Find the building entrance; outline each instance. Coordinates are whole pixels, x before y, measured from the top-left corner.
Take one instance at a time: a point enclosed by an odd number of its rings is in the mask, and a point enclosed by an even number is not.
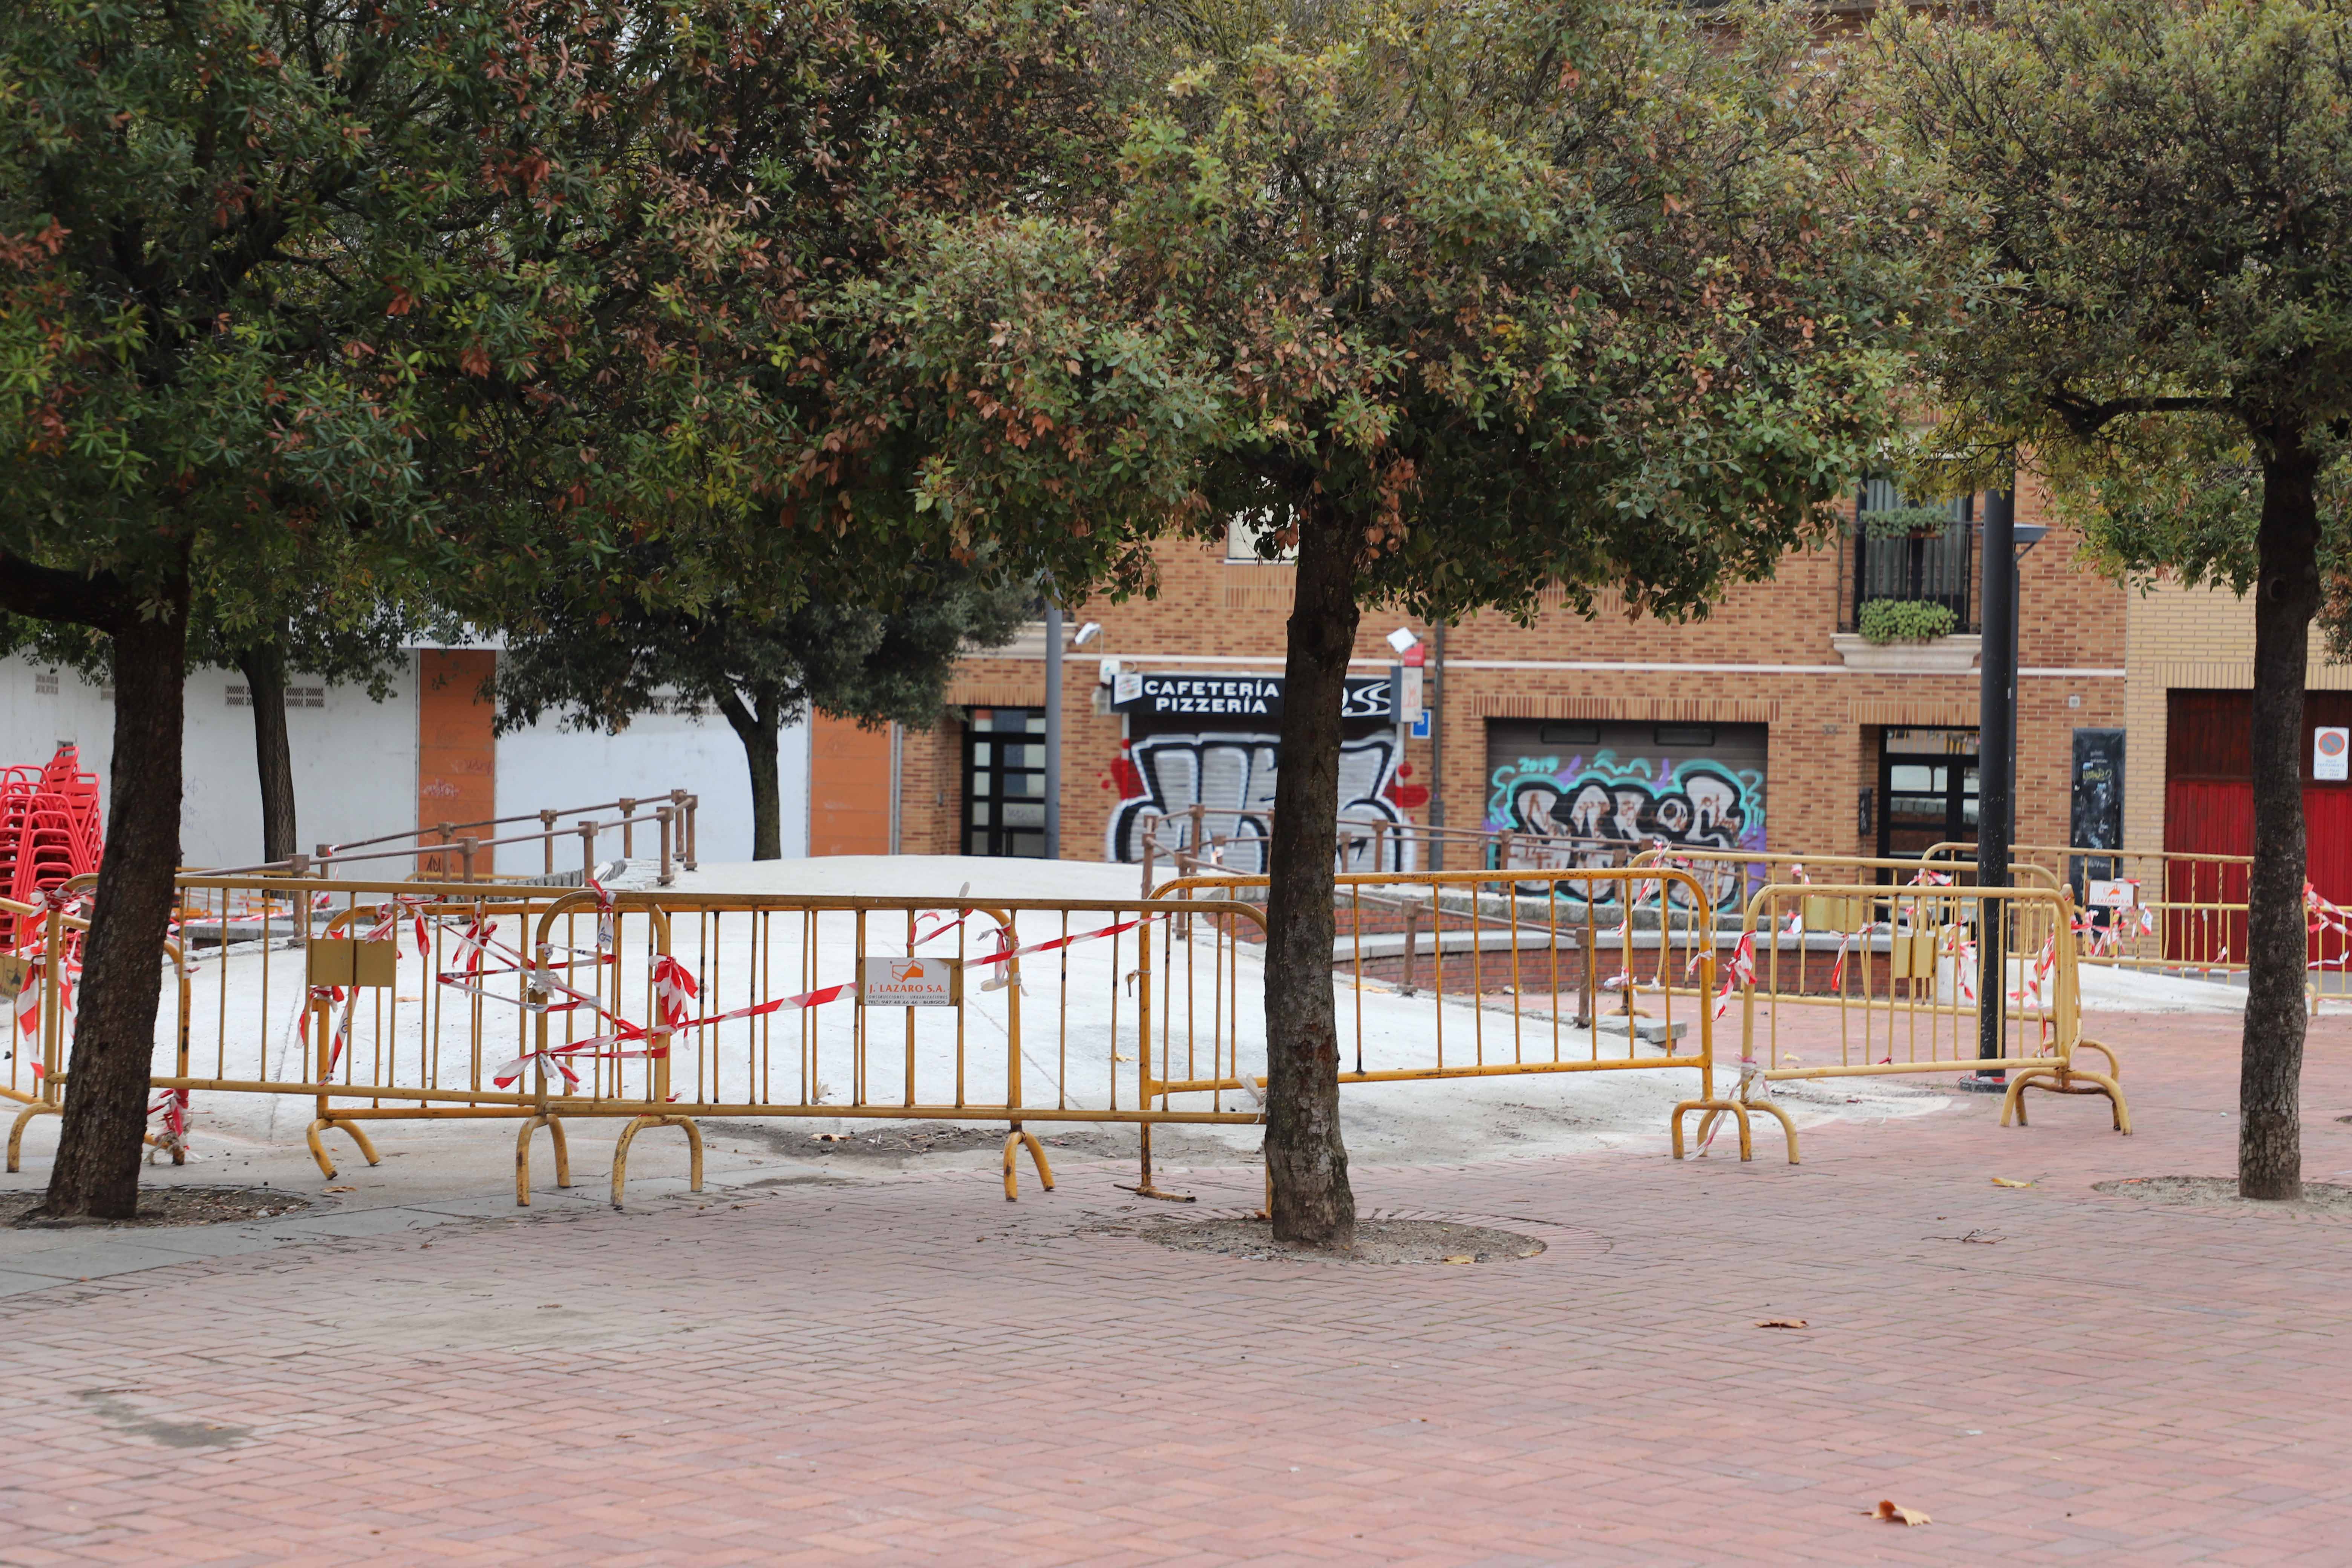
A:
[[[1039,858],[1045,856],[1045,714],[1043,709],[1003,708],[972,710],[964,736],[962,853],[978,856]]]
[[[1972,729],[1887,728],[1880,733],[1878,790],[1883,807],[1878,816],[1876,853],[1882,857],[1916,858],[1938,842],[1975,840],[1978,829],[1978,732]]]

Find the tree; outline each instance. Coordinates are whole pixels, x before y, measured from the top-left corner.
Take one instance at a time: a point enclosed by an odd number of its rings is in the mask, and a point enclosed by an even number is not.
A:
[[[1927,444],[1962,480],[1979,480],[2013,449],[2039,467],[2085,528],[2093,549],[2116,569],[2252,588],[2255,642],[2252,727],[2255,844],[2248,892],[2248,983],[2242,1049],[2239,1186],[2246,1198],[2292,1199],[2301,1193],[2298,1083],[2305,1035],[2306,861],[2298,756],[2309,629],[2320,596],[2322,560],[2345,558],[2340,493],[2352,408],[2352,13],[2327,0],[1996,0],[1963,27],[1897,13],[1882,24],[1884,112],[1918,195],[1927,257],[1956,299],[1925,362],[1942,416]]]
[[[1526,617],[1553,582],[1587,610],[1602,584],[1654,616],[1700,616],[1728,581],[1769,575],[1786,550],[1823,534],[1838,498],[1891,431],[1902,359],[1892,333],[1900,278],[1878,264],[1867,159],[1840,80],[1783,14],[1581,0],[1164,1],[1108,13],[1098,47],[1124,140],[1111,178],[1059,204],[942,227],[891,307],[898,367],[925,385],[923,500],[947,538],[990,539],[1071,584],[1149,585],[1148,539],[1169,531],[1206,532],[1238,512],[1271,514],[1267,547],[1297,549],[1271,861],[1266,991],[1270,1088],[1266,1147],[1278,1237],[1345,1247],[1354,1228],[1337,1097],[1338,1043],[1330,965],[1339,708],[1362,605],[1390,602],[1433,621],[1495,605]]]
[[[495,682],[501,731],[514,730],[553,710],[572,727],[619,733],[638,713],[719,710],[744,747],[753,802],[753,858],[775,859],[782,854],[778,742],[781,730],[811,708],[869,724],[929,725],[939,721],[947,680],[962,651],[1006,642],[1028,614],[1028,595],[956,567],[903,573],[898,582],[867,580],[862,593],[803,601],[765,617],[728,595],[695,609],[650,607],[633,596],[602,607],[564,595],[548,598],[541,619],[511,628]]]
[[[869,512],[884,521],[909,508],[910,453],[834,416],[835,329],[862,342],[866,330],[812,303],[886,262],[906,216],[995,199],[1060,156],[1057,126],[1087,118],[1056,97],[1072,79],[1060,11],[902,0],[28,0],[0,12],[0,609],[110,636],[118,687],[111,814],[48,1213],[125,1216],[135,1209],[140,1129],[177,849],[183,678],[198,587],[378,580],[487,620],[533,601],[549,581],[593,582],[625,569],[629,547],[667,542],[674,572],[636,588],[648,603],[700,603],[740,577],[792,598],[772,555],[804,532],[844,541]],[[219,622],[227,642],[276,624],[251,603]]]
[[[576,416],[539,372],[567,350],[594,350],[595,258],[618,211],[638,253],[708,249],[709,204],[673,190],[667,208],[649,209],[624,153],[666,132],[668,110],[696,121],[709,55],[730,40],[668,7],[355,0],[31,0],[0,14],[0,427],[12,458],[0,471],[0,609],[108,636],[117,692],[108,849],[97,891],[69,1085],[45,1212],[120,1217],[135,1212],[140,1132],[179,837],[184,675],[196,595],[209,584],[218,605],[266,605],[264,585],[337,583],[354,574],[528,584],[604,542]],[[228,647],[268,622],[215,616]],[[576,502],[534,535],[553,489]]]

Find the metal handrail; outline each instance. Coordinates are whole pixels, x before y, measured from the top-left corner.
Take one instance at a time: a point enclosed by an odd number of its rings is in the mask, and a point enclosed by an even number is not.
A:
[[[677,864],[690,871],[697,868],[698,795],[675,788],[665,796],[624,797],[592,806],[516,814],[473,822],[436,824],[340,845],[320,843],[316,856],[298,855],[256,865],[207,870],[210,876],[331,877],[335,865],[440,857],[439,873],[446,879],[450,857],[459,860],[465,883],[499,879],[475,876],[476,854],[511,845],[539,843],[545,848],[544,877],[556,876],[555,846],[559,839],[580,837],[583,880],[595,875],[597,840],[604,832],[620,831],[624,859],[634,856],[634,830],[642,822],[656,828],[659,836],[659,886],[672,884]],[[484,839],[460,834],[460,830],[535,819],[542,824],[541,831]],[[623,815],[606,822],[586,816],[570,827],[557,828],[558,817],[617,808]],[[439,834],[439,840],[353,855],[347,851]],[[650,814],[638,809],[653,804]]]

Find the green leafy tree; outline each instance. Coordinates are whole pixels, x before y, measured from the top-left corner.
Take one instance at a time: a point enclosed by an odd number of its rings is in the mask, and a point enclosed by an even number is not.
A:
[[[193,619],[209,617],[228,649],[276,636],[274,595],[368,580],[488,622],[535,602],[549,582],[600,582],[649,542],[671,550],[669,575],[634,586],[649,603],[705,603],[721,587],[789,605],[800,536],[844,537],[909,511],[914,455],[903,421],[835,411],[842,356],[870,353],[868,325],[818,306],[885,266],[909,216],[1010,199],[1023,181],[1052,177],[1070,125],[1084,125],[1060,11],[884,0],[28,0],[0,11],[0,610],[108,636],[118,685],[111,816],[48,1213],[118,1216],[133,1212],[142,1112],[177,853],[184,677]]]
[[[948,539],[991,540],[1065,584],[1127,593],[1150,585],[1149,540],[1170,531],[1209,532],[1240,512],[1268,517],[1267,547],[1297,550],[1269,877],[1267,1153],[1277,1236],[1346,1247],[1355,1215],[1338,1113],[1339,1047],[1330,965],[1340,699],[1364,605],[1392,604],[1435,622],[1491,605],[1526,616],[1555,582],[1589,611],[1597,585],[1658,617],[1700,616],[1730,581],[1769,576],[1785,552],[1835,528],[1832,509],[1889,433],[1902,361],[1888,335],[1899,275],[1880,262],[1868,156],[1840,79],[1784,14],[1586,0],[1165,1],[1107,12],[1098,47],[1122,142],[1108,180],[985,222],[948,226],[889,305],[896,367],[932,394],[916,405],[927,456],[920,498]]]
[[[904,574],[897,583],[868,584],[855,598],[804,598],[784,612],[761,616],[725,595],[694,609],[651,607],[633,597],[605,607],[567,597],[549,599],[540,620],[510,629],[495,683],[501,731],[512,731],[552,710],[572,728],[620,732],[639,714],[718,710],[744,746],[753,811],[753,858],[775,859],[782,854],[779,752],[780,731],[812,708],[871,725],[893,721],[920,728],[939,721],[946,684],[961,652],[1008,641],[1029,612],[1029,596],[1015,586],[993,585],[971,571],[952,567]]]
[[[2254,824],[2241,1086],[2240,1185],[2247,1198],[2292,1199],[2301,1192],[2298,1084],[2305,1029],[2305,847],[2298,755],[2310,626],[2321,600],[2323,563],[2344,559],[2341,496],[2352,405],[2352,11],[2327,0],[1997,0],[1958,26],[1894,14],[1881,25],[1883,117],[1921,205],[1927,258],[1953,298],[1927,360],[1942,419],[1928,442],[1948,481],[1996,482],[2013,451],[2041,468],[2113,569],[2251,590],[2255,642],[2252,730]]]

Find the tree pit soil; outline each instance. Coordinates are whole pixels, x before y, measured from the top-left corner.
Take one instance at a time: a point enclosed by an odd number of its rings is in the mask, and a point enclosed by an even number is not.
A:
[[[126,1221],[92,1218],[48,1219],[33,1215],[46,1196],[41,1192],[0,1193],[0,1222],[24,1228],[81,1228],[121,1229],[203,1226],[281,1216],[311,1208],[311,1200],[291,1193],[271,1188],[188,1184],[141,1188],[136,1216]]]
[[[1375,1265],[1415,1264],[1460,1265],[1520,1260],[1546,1252],[1546,1243],[1532,1237],[1494,1227],[1429,1219],[1370,1219],[1358,1221],[1355,1249],[1346,1252],[1276,1241],[1266,1221],[1243,1217],[1216,1217],[1195,1221],[1165,1220],[1125,1231],[1177,1250],[1266,1260]]]
[[[2158,1205],[2235,1212],[2298,1215],[2316,1214],[2352,1216],[2352,1186],[2325,1183],[2305,1182],[2300,1201],[2248,1200],[2241,1196],[2236,1177],[2156,1176],[2095,1183],[2094,1191]]]

